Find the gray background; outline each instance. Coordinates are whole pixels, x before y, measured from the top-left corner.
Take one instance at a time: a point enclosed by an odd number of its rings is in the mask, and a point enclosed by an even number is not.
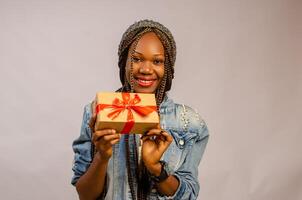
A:
[[[189,105],[197,110],[207,123],[211,133],[210,141],[199,169],[201,188],[199,199],[216,200],[226,199],[235,200],[295,200],[302,199],[302,158],[301,154],[302,130],[301,122],[302,78],[302,0],[224,0],[180,1],[77,1],[62,0],[58,1],[30,0],[24,1],[0,0],[0,108],[1,112],[0,125],[1,130],[0,141],[0,187],[1,199],[19,200],[24,199],[50,200],[57,199],[76,199],[77,195],[70,183],[73,154],[70,144],[79,134],[84,105],[93,99],[97,91],[114,91],[119,85],[117,62],[117,48],[122,34],[128,26],[137,20],[147,18],[158,20],[169,28],[175,36],[178,49],[175,78],[170,96],[177,102]]]

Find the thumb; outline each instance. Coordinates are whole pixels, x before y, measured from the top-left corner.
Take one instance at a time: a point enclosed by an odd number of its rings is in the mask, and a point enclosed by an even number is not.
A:
[[[160,123],[159,124],[158,122],[157,129],[161,129]]]
[[[95,110],[96,104],[94,100],[91,104],[92,115],[89,122],[89,126],[93,133],[95,131],[94,129],[97,116],[95,111],[96,109]]]
[[[92,101],[91,105],[92,115],[94,117],[96,117],[96,101],[94,101],[96,100]]]

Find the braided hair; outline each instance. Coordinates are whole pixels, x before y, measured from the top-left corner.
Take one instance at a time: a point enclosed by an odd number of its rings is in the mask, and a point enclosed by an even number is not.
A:
[[[123,86],[117,91],[124,92],[134,92],[133,64],[133,56],[138,42],[144,34],[151,32],[155,33],[160,40],[164,48],[165,61],[164,62],[164,76],[162,80],[155,93],[157,106],[159,108],[160,103],[162,102],[167,91],[171,90],[172,80],[174,77],[174,67],[176,56],[176,45],[173,37],[170,31],[166,27],[159,23],[151,20],[143,20],[136,22],[130,26],[123,35],[121,41],[119,45],[118,52],[119,61],[118,61],[120,80]],[[128,174],[128,181],[132,197],[135,200],[146,199],[146,195],[150,192],[151,187],[150,180],[147,170],[142,160],[139,167],[138,165],[137,157],[137,152],[136,141],[132,145],[132,149],[133,147],[135,152],[133,158],[136,165],[137,172],[133,174],[130,169],[130,156],[129,135],[125,135],[126,151],[126,162]],[[128,53],[130,53],[130,79],[128,83],[126,75],[126,65],[128,57]],[[134,180],[138,181],[137,182],[137,194],[135,187]]]

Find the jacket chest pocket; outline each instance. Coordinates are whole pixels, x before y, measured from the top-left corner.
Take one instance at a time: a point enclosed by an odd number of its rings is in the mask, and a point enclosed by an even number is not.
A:
[[[169,166],[171,169],[176,170],[181,166],[184,161],[194,142],[197,135],[196,133],[190,132],[185,132],[182,130],[166,129],[167,132],[173,137],[173,141],[170,145],[166,151],[163,156],[163,158],[167,163],[168,161]]]

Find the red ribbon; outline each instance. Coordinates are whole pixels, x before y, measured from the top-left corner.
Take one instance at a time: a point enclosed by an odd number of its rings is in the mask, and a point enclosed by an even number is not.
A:
[[[112,103],[113,104],[98,104],[96,107],[96,114],[98,114],[101,110],[109,108],[112,108],[112,110],[107,116],[113,120],[120,115],[120,113],[124,111],[124,110],[128,110],[127,119],[127,121],[124,126],[122,131],[121,132],[122,134],[129,133],[133,127],[135,122],[132,110],[134,111],[141,116],[146,116],[150,114],[152,112],[157,110],[157,106],[139,106],[135,105],[138,104],[141,100],[141,99],[138,94],[134,94],[134,98],[130,99],[130,93],[121,93],[122,95],[122,100],[118,98],[115,98]]]

